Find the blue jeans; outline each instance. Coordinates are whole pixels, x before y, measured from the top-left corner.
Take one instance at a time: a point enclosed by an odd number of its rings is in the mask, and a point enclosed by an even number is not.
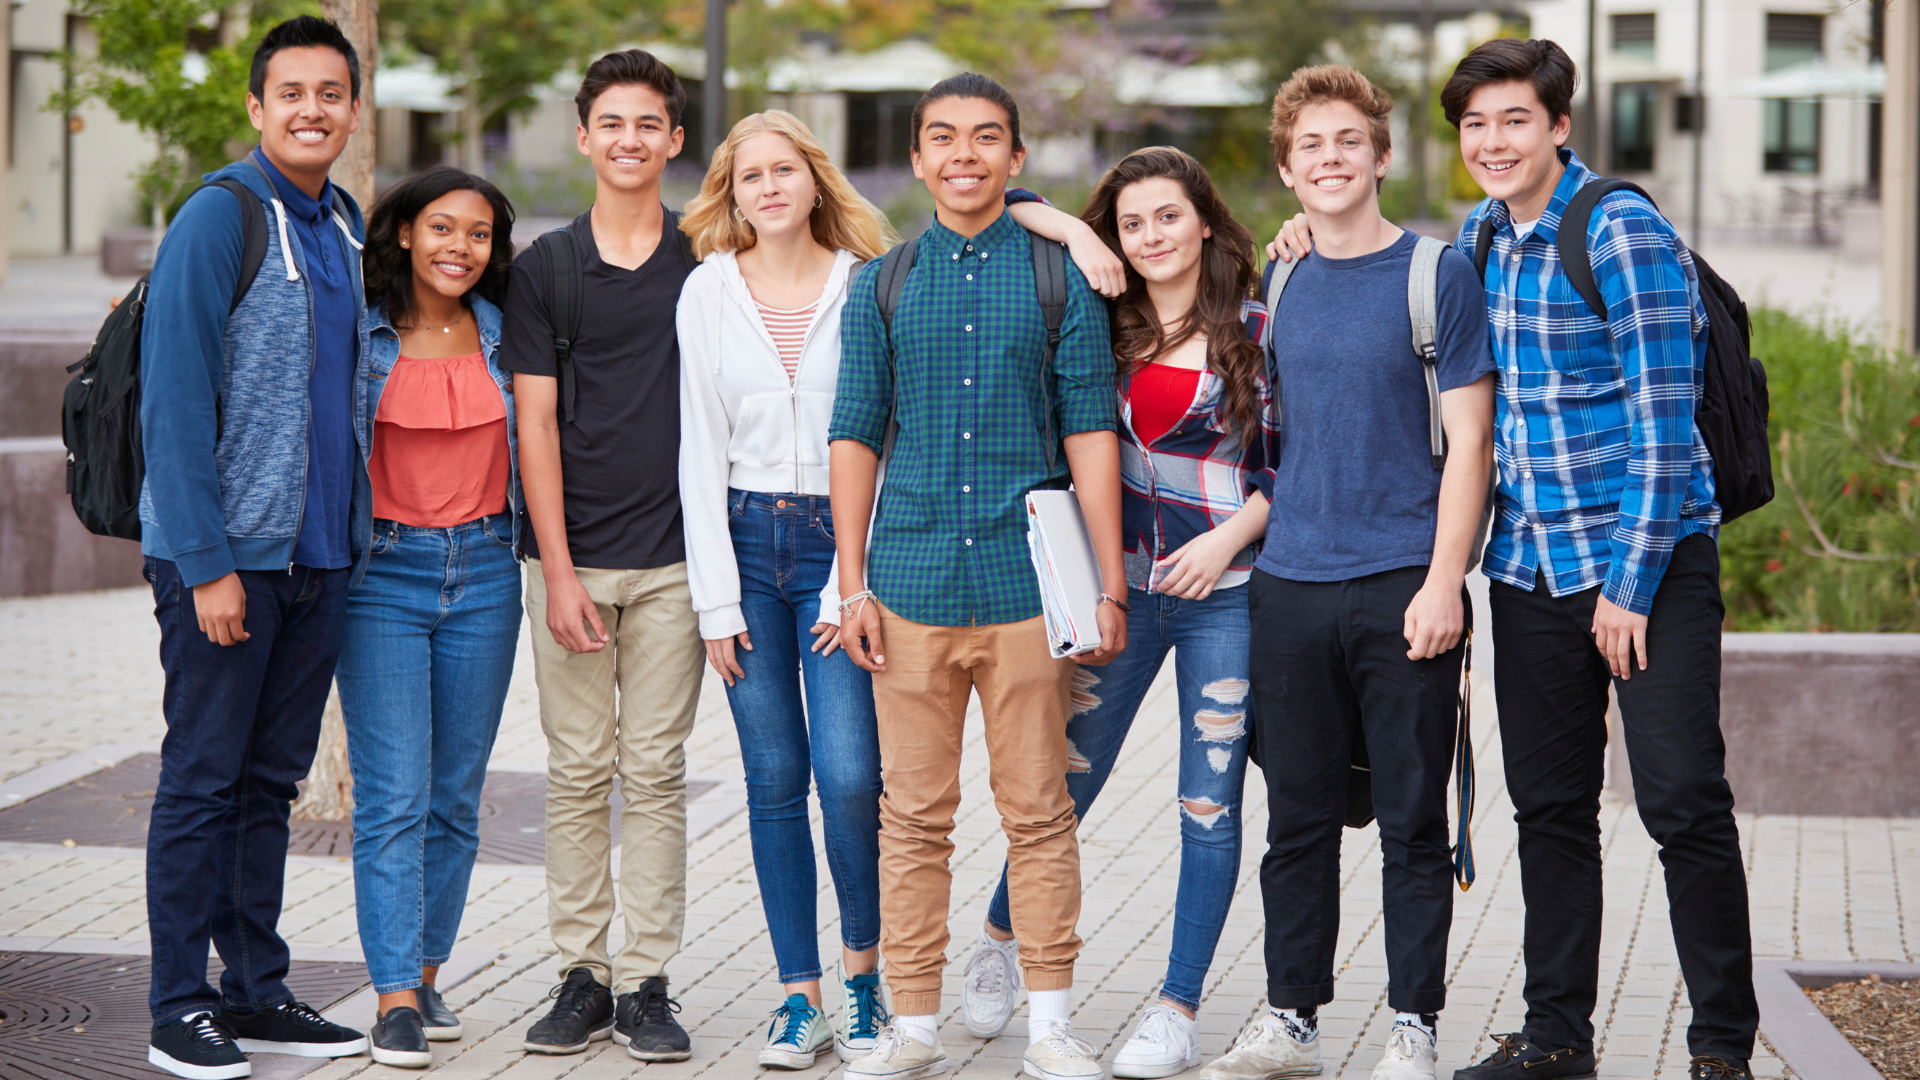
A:
[[[1232,900],[1240,862],[1242,831],[1240,813],[1247,756],[1248,653],[1250,633],[1246,586],[1219,589],[1199,602],[1130,588],[1127,649],[1105,667],[1076,669],[1071,716],[1066,731],[1069,742],[1068,788],[1081,821],[1106,782],[1141,703],[1170,650],[1175,650],[1175,673],[1181,717],[1179,787],[1182,846],[1171,950],[1162,996],[1195,1010]],[[1011,923],[1005,870],[986,917],[995,927],[1010,932]]]
[[[519,568],[511,546],[511,518],[501,513],[449,528],[423,528],[376,520],[366,575],[350,594],[338,675],[354,785],[354,880],[360,938],[375,991],[389,993],[421,986],[421,967],[445,962],[457,935],[478,846],[478,812],[485,775],[513,665],[521,616]]]
[[[807,801],[810,777],[818,786],[826,853],[841,916],[841,939],[848,950],[875,948],[880,936],[878,853],[881,766],[871,678],[840,649],[826,658],[811,650],[820,594],[829,579],[835,556],[831,511],[826,496],[756,494],[730,488],[730,531],[741,583],[743,613],[753,649],[736,649],[736,661],[746,674],[727,690],[745,765],[752,855],[781,981],[795,983],[821,978],[816,907],[817,877]]]
[[[198,628],[193,595],[171,561],[146,557],[144,573],[153,590],[164,674],[162,766],[149,825],[146,882],[152,965],[149,1006],[156,1024],[224,1003],[246,1009],[272,1008],[294,998],[284,983],[291,956],[276,928],[282,905],[291,803],[314,758],[323,710],[339,653],[349,571],[294,567],[287,571],[239,571],[245,593],[244,642],[220,647]],[[209,939],[226,965],[219,995],[206,982]]]

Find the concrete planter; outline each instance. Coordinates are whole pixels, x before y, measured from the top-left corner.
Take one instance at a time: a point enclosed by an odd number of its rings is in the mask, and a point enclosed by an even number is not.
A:
[[[1877,974],[1886,981],[1904,981],[1920,978],[1920,965],[1883,963],[1796,961],[1768,961],[1755,963],[1754,978],[1756,995],[1761,1011],[1761,1031],[1777,1053],[1800,1076],[1825,1080],[1882,1080],[1882,1076],[1827,1019],[1804,992]]]

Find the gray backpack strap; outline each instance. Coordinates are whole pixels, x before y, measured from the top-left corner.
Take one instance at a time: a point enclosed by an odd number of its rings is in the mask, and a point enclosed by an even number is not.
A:
[[[1037,298],[1047,330],[1047,343],[1042,359],[1041,392],[1047,465],[1051,471],[1057,461],[1058,443],[1053,381],[1054,358],[1062,338],[1062,329],[1068,304],[1068,285],[1065,264],[1065,248],[1060,244],[1037,235],[1030,235]]]
[[[893,374],[894,398],[887,433],[884,437],[881,458],[883,464],[890,458],[898,428],[898,376],[894,366],[896,358],[891,337],[891,324],[901,299],[907,279],[917,260],[918,236],[897,245],[883,255],[875,284],[876,299],[885,332],[889,371]]]
[[[1446,453],[1437,376],[1437,315],[1438,265],[1447,244],[1431,237],[1419,236],[1413,253],[1408,283],[1408,303],[1414,352],[1422,361],[1429,400],[1430,452],[1434,469],[1443,467]]]
[[[1265,302],[1268,316],[1265,333],[1260,344],[1264,350],[1271,346],[1273,330],[1276,320],[1277,305],[1283,290],[1292,272],[1298,266],[1299,258],[1292,261],[1274,260],[1269,262],[1272,274],[1265,297]]]

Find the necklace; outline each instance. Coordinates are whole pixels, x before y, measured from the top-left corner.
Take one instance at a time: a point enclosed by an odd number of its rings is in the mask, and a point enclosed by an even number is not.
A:
[[[438,328],[442,333],[450,333],[452,328],[459,325],[462,316],[456,315],[456,319],[442,327]],[[416,329],[431,330],[436,328],[419,321],[416,325]]]

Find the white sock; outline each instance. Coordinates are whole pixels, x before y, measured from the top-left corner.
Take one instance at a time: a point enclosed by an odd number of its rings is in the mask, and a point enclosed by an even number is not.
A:
[[[897,1015],[893,1017],[892,1022],[904,1035],[926,1046],[938,1046],[937,1025],[937,1014],[915,1016]]]
[[[1396,1012],[1394,1026],[1404,1025],[1413,1027],[1422,1032],[1429,1040],[1437,1046],[1437,1014],[1430,1014],[1422,1015],[1403,1012]]]
[[[1058,1028],[1070,1026],[1069,1013],[1069,987],[1052,990],[1030,990],[1028,995],[1030,1044],[1037,1043],[1051,1034]]]
[[[1279,1019],[1291,1038],[1300,1043],[1311,1042],[1317,1040],[1317,1010],[1309,1010],[1303,1016],[1301,1010],[1270,1007],[1271,1014]]]

